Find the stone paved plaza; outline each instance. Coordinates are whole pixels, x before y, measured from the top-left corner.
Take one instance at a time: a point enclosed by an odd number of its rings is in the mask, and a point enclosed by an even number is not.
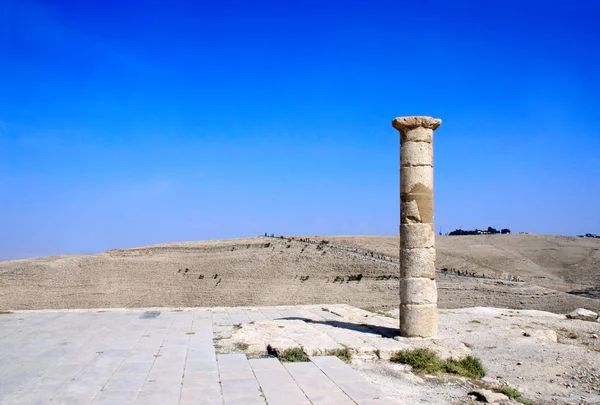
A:
[[[277,322],[289,322],[286,345],[292,346],[300,342],[294,336],[316,342],[312,352],[318,352],[319,338],[328,346],[339,347],[333,339],[330,345],[325,336],[340,334],[340,325],[324,331],[326,319],[339,316],[312,306],[299,308],[239,309],[195,309],[105,310],[21,311],[0,315],[0,404],[8,404],[255,404],[400,404],[363,378],[356,370],[334,356],[311,356],[311,362],[283,363],[272,357],[247,358],[246,353],[222,353],[218,341],[230,339],[234,330],[255,325],[277,325],[274,329],[286,329]],[[346,338],[356,342],[356,334],[365,334],[357,323],[358,331],[350,328]],[[299,322],[314,329],[299,335],[293,326]],[[311,314],[312,325],[300,320]],[[375,333],[366,339],[384,339]],[[352,307],[340,306],[340,310],[352,311]],[[398,321],[379,321],[392,325]]]

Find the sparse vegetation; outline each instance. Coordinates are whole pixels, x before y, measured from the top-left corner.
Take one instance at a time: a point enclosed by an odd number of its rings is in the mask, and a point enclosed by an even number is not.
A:
[[[339,357],[338,358],[341,360],[347,363],[351,361],[352,357],[352,353],[347,347],[343,347],[345,348],[327,350],[326,355]]]
[[[0,311],[0,315],[13,314],[15,313],[12,311]]]
[[[500,393],[505,395],[511,399],[525,405],[535,405],[535,403],[523,397],[522,397],[521,393],[517,391],[517,390],[507,386],[501,386],[499,387],[490,387],[495,392]]]
[[[247,343],[243,342],[236,342],[235,345],[235,347],[237,350],[245,352],[247,349],[248,351],[249,346]]]
[[[308,356],[306,355],[302,346],[298,346],[300,347],[286,349],[280,354],[276,354],[280,361],[287,362],[308,362],[309,360]]]
[[[471,356],[458,360],[450,359],[444,360],[440,359],[436,353],[429,349],[418,348],[411,350],[405,350],[394,353],[390,360],[393,362],[410,365],[415,372],[430,374],[443,373],[448,373],[471,378],[480,378],[485,376],[485,371],[479,360]]]
[[[309,360],[302,346],[291,348],[286,349],[282,352],[274,348],[269,344],[266,349],[268,355],[277,357],[280,361],[287,362],[308,362]]]
[[[396,319],[394,316],[389,313],[384,311],[385,310],[375,308],[373,307],[364,307],[360,309],[362,309],[366,311],[371,312],[375,314],[385,316],[391,318]]]

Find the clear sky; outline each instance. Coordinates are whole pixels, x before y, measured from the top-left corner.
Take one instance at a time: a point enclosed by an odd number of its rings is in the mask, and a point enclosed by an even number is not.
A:
[[[172,241],[230,238],[268,233],[302,235],[327,234],[397,234],[399,219],[399,134],[390,125],[394,116],[431,114],[444,122],[435,133],[436,229],[442,231],[494,227],[522,231],[569,235],[600,232],[600,3],[596,1],[432,1],[297,1],[1,0],[0,11],[0,259],[74,253],[86,253]]]

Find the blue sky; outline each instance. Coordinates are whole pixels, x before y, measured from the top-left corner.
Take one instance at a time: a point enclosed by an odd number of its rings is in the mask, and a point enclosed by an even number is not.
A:
[[[86,253],[171,241],[246,237],[266,232],[280,234],[397,234],[399,218],[399,138],[390,121],[398,115],[432,115],[444,121],[435,134],[436,228],[445,232],[458,228],[508,227],[512,230],[569,235],[600,231],[600,138],[599,119],[600,69],[600,4],[596,1],[276,1],[119,1],[2,0],[0,8],[0,260],[53,254]]]

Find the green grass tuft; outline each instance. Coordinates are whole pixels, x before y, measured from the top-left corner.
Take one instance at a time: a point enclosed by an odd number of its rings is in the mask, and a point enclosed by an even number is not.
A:
[[[522,397],[520,392],[517,391],[517,390],[507,386],[503,386],[501,387],[492,387],[492,390],[498,393],[504,394],[505,395],[511,399],[525,405],[535,405],[535,403]]]
[[[440,359],[436,353],[429,349],[417,348],[418,349],[400,351],[393,354],[390,361],[398,363],[410,365],[414,371],[428,374],[445,373],[454,374],[470,378],[480,378],[485,376],[485,370],[478,359],[470,356],[460,360],[449,359],[445,360]]]
[[[302,346],[299,347],[286,349],[278,357],[281,361],[288,362],[308,362],[309,360],[308,356],[305,354]]]
[[[461,376],[472,378],[481,378],[485,376],[485,371],[480,361],[476,358],[471,356],[466,356],[468,357],[458,360],[454,360],[452,359],[446,360],[446,372],[453,374],[457,374]]]
[[[351,362],[352,358],[352,353],[347,347],[343,347],[345,348],[327,350],[326,355],[339,357],[338,358],[341,360],[347,363]]]

